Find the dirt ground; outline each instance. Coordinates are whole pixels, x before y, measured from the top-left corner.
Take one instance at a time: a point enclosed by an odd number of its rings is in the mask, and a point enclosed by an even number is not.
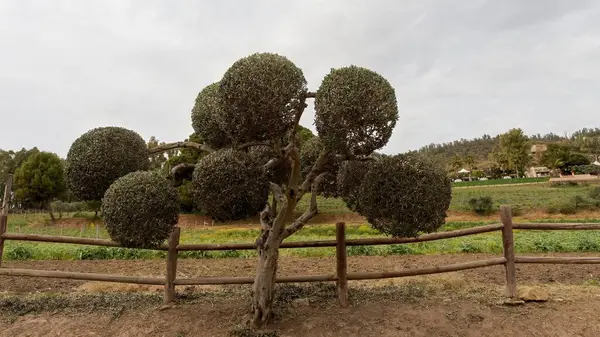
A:
[[[535,286],[550,296],[546,302],[531,302],[517,306],[504,305],[504,269],[500,266],[445,274],[375,281],[350,282],[351,306],[341,309],[336,302],[334,289],[331,285],[317,289],[315,284],[289,288],[281,294],[295,290],[289,301],[278,305],[278,316],[271,328],[281,336],[578,336],[600,336],[600,321],[597,317],[600,307],[600,269],[593,265],[519,265],[517,273],[519,287]],[[0,277],[0,336],[228,336],[239,324],[247,309],[249,286],[178,287],[179,297],[175,306],[162,310],[160,302],[162,287],[16,277]],[[165,262],[160,260],[147,261],[59,261],[5,262],[2,267],[9,267],[137,275],[164,275]],[[488,258],[492,256],[481,254],[462,255],[363,257],[349,257],[349,271],[376,271],[433,266]],[[254,259],[233,259],[183,259],[179,261],[179,277],[220,276],[248,276],[254,273]],[[284,257],[281,261],[280,275],[334,273],[335,265],[334,258],[310,258]],[[41,294],[60,293],[41,301],[47,305],[61,297],[75,296],[80,306],[65,304],[42,310],[33,310],[18,301]],[[102,293],[123,295],[110,306],[121,309],[108,311],[95,304],[95,296]],[[137,303],[133,295],[143,293],[154,294],[155,301]]]

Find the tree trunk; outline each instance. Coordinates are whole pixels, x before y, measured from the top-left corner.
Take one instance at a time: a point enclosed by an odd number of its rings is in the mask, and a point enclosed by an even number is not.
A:
[[[278,245],[267,245],[259,246],[259,260],[255,280],[253,285],[252,314],[251,326],[256,329],[261,329],[266,327],[272,317],[272,310],[276,280],[276,276],[278,265]]]
[[[53,224],[56,220],[55,216],[54,215],[51,207],[48,207],[48,211],[51,219],[51,221]]]

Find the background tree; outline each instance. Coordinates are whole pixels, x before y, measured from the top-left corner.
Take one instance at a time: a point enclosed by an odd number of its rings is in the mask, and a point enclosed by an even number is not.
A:
[[[465,165],[467,166],[470,171],[474,171],[473,170],[475,163],[474,157],[471,155],[467,155],[464,160]]]
[[[395,91],[388,81],[376,72],[356,66],[333,69],[325,77],[316,93],[308,92],[303,72],[286,57],[270,53],[256,53],[238,60],[225,72],[222,78],[199,92],[192,113],[192,124],[201,142],[185,141],[162,145],[149,150],[149,155],[174,149],[188,149],[208,153],[187,163],[179,163],[170,170],[172,175],[188,179],[191,172],[193,194],[197,208],[212,218],[227,221],[260,215],[261,231],[256,241],[258,256],[256,277],[253,285],[250,322],[254,328],[263,328],[272,316],[272,308],[280,245],[284,240],[298,231],[318,212],[317,195],[325,192],[323,183],[329,180],[335,188],[341,180],[346,201],[368,218],[373,227],[394,236],[411,236],[436,230],[444,223],[450,199],[450,183],[443,171],[416,155],[390,157],[372,154],[387,144],[398,119],[398,112]],[[308,99],[315,97],[315,122],[318,139],[302,136],[308,133],[298,126]],[[340,177],[339,167],[352,162],[372,162],[372,166],[355,166],[366,173],[366,179],[358,180],[353,165],[343,170],[347,176]],[[133,220],[148,218],[151,207],[130,208],[130,226],[136,226]],[[298,218],[293,217],[299,201],[310,194],[309,205]],[[153,190],[139,189],[140,200],[152,199]],[[107,198],[107,207],[126,201],[125,197]],[[127,237],[116,236],[112,239],[127,243],[137,234],[133,231]],[[169,217],[165,216],[157,231],[164,234]],[[128,156],[128,150],[115,153],[114,158]],[[152,226],[143,228],[145,235],[154,230]],[[99,171],[96,165],[89,168],[95,172]],[[125,177],[113,184],[121,184]]]
[[[17,168],[22,165],[28,157],[34,154],[39,152],[38,147],[33,148],[28,150],[24,148],[18,151],[8,150],[0,150],[0,191],[4,191],[5,185],[9,174],[14,174]],[[1,194],[0,198],[4,197],[2,192]]]
[[[461,168],[463,164],[463,160],[460,155],[455,155],[452,159],[451,163],[452,169],[455,171],[452,173],[457,173]]]
[[[530,160],[529,153],[528,154],[529,147],[528,138],[521,129],[510,129],[507,133],[500,135],[499,146],[493,151],[493,157],[500,166],[504,165],[509,169],[515,170],[518,178],[521,171],[523,171]]]
[[[43,208],[48,210],[53,222],[55,219],[50,204],[54,199],[60,196],[66,191],[66,187],[64,178],[63,165],[61,159],[55,154],[47,152],[37,152],[27,158],[15,172],[15,197],[16,201],[27,207]]]

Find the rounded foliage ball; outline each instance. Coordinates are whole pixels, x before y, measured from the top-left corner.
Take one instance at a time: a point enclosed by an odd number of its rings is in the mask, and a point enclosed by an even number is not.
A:
[[[302,179],[305,179],[310,172],[320,156],[324,152],[324,147],[319,137],[313,137],[304,142],[300,152]],[[322,181],[319,186],[318,194],[325,197],[337,197],[338,195],[336,180],[336,176],[341,162],[332,154],[327,155],[327,163],[322,171],[330,172]]]
[[[218,101],[218,97],[219,83],[217,82],[207,86],[201,90],[196,99],[191,116],[193,129],[201,138],[206,144],[215,149],[219,149],[228,146],[231,142],[226,133],[221,128],[219,120],[222,116],[221,110]]]
[[[245,219],[256,215],[262,211],[267,203],[269,192],[269,180],[261,162],[248,153],[229,149],[222,149],[203,157],[196,165],[193,176],[193,191],[197,206],[203,213],[217,221],[231,221]]]
[[[360,188],[362,183],[372,164],[370,161],[344,161],[340,166],[337,176],[337,190],[342,199],[350,210],[357,212],[359,211],[359,206]]]
[[[236,61],[227,71],[220,82],[218,93],[222,113],[221,126],[235,142],[240,143],[264,140],[281,139],[292,126],[301,97],[306,93],[306,80],[301,70],[292,62],[283,56],[271,53],[256,53]]]
[[[148,169],[150,165],[147,146],[143,138],[137,133],[128,129],[110,126],[92,129],[82,135],[74,141],[67,155],[65,169],[65,174],[68,187],[78,199],[88,201],[101,199],[107,189],[116,179],[132,172]]]
[[[281,185],[279,184],[288,183],[292,168],[291,164],[288,160],[283,160],[280,164],[272,168],[267,171],[267,176],[269,181]],[[250,148],[249,153],[252,156],[257,160],[263,165],[267,164],[270,160],[277,157],[277,155],[271,147],[267,146],[255,146]]]
[[[358,201],[360,214],[366,217],[373,227],[383,233],[399,237],[414,237],[420,232],[434,232],[444,224],[451,197],[451,183],[444,170],[435,166],[428,160],[420,156],[410,154],[385,157],[372,163],[361,184]]]
[[[163,243],[169,236],[173,228],[178,223],[179,207],[178,192],[166,178],[156,171],[139,171],[130,173],[116,180],[107,190],[102,201],[102,210],[104,222],[111,239],[127,247],[154,247]]]
[[[353,66],[333,70],[324,79],[316,94],[315,102],[316,118],[316,127],[325,147],[339,153],[348,154],[359,156],[368,155],[386,145],[396,124],[398,117],[398,108],[394,89],[386,79],[377,73],[365,68]]]

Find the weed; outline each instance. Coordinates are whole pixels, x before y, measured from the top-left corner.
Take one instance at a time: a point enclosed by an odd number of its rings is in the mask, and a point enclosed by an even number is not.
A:
[[[17,260],[19,261],[28,260],[32,259],[34,255],[32,249],[28,247],[21,246],[17,246],[13,248],[8,250],[7,249],[6,257],[10,260]]]
[[[535,251],[538,252],[561,252],[565,250],[565,249],[562,243],[556,239],[550,238],[542,239],[544,238],[536,238],[533,242],[533,246]]]
[[[392,255],[404,255],[415,254],[415,250],[411,247],[405,244],[399,244],[395,245],[390,245],[388,248],[388,253]]]
[[[373,246],[349,246],[347,252],[349,256],[370,256],[377,255],[377,253]]]
[[[487,215],[492,213],[493,209],[493,201],[491,197],[489,196],[481,196],[483,197],[475,198],[471,198],[468,203],[471,208],[471,210],[477,214],[483,215]]]
[[[576,248],[578,251],[587,252],[599,252],[600,250],[600,245],[597,240],[592,239],[586,236],[587,237],[580,237],[578,241],[577,240]]]
[[[482,247],[481,247],[477,245],[472,242],[466,241],[462,241],[459,247],[459,252],[464,253],[480,253],[483,251]]]

